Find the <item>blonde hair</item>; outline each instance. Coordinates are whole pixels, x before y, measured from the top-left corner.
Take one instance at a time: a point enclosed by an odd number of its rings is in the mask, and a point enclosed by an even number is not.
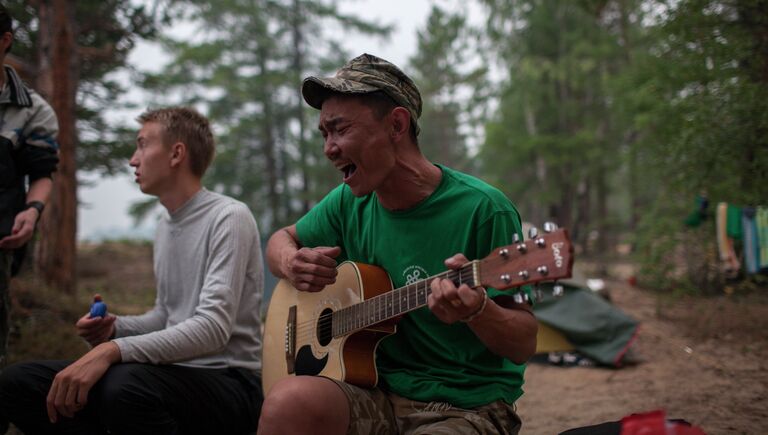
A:
[[[181,142],[186,145],[190,159],[190,166],[193,173],[199,177],[202,177],[213,160],[215,152],[215,141],[211,129],[209,120],[194,109],[187,107],[170,107],[145,111],[137,119],[142,125],[148,122],[155,122],[163,126],[162,140],[164,145],[169,146],[174,143]]]

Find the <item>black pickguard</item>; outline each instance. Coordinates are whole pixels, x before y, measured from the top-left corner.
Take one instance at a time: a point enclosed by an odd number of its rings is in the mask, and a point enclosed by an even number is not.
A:
[[[326,365],[328,360],[328,355],[326,355],[321,359],[315,358],[310,345],[305,345],[299,349],[296,357],[295,368],[295,375],[308,375],[315,376],[322,372]]]

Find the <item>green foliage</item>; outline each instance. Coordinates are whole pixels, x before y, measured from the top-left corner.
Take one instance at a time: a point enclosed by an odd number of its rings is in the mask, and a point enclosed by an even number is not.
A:
[[[470,164],[467,154],[467,135],[462,129],[465,125],[477,121],[472,118],[478,93],[485,83],[486,67],[481,65],[468,68],[462,61],[471,57],[474,36],[466,23],[465,16],[460,13],[448,13],[437,6],[433,6],[424,30],[418,32],[418,41],[417,52],[410,60],[409,70],[421,92],[423,103],[423,111],[419,121],[421,132],[419,138],[420,148],[426,156],[434,161],[462,170],[468,170]]]
[[[77,152],[78,169],[91,170],[109,174],[113,174],[126,168],[125,160],[134,140],[134,129],[119,125],[105,117],[105,108],[116,110],[130,106],[120,100],[127,90],[118,80],[114,72],[131,70],[126,59],[140,38],[154,38],[159,19],[151,15],[144,6],[129,0],[84,0],[75,2],[77,23],[76,36],[78,51],[77,68],[79,79],[77,91],[77,114],[79,137]],[[30,2],[13,0],[6,3],[16,21],[14,53],[33,66],[39,61],[40,41],[40,27],[48,24],[40,23],[39,10]]]
[[[768,0],[575,0],[480,0],[487,22],[475,29],[467,24],[465,9],[452,13],[435,5],[418,36],[418,46],[408,65],[425,98],[419,145],[430,159],[475,173],[501,188],[518,206],[524,219],[538,224],[549,218],[569,228],[575,241],[593,254],[609,252],[609,242],[631,239],[648,284],[705,293],[723,288],[709,226],[688,230],[682,225],[695,195],[706,193],[713,207],[719,200],[741,205],[765,205],[768,167]],[[124,91],[113,72],[126,70],[126,57],[138,39],[158,36],[158,26],[183,21],[193,27],[183,34],[167,31],[158,38],[174,59],[160,73],[143,75],[138,81],[154,94],[152,105],[192,104],[212,118],[218,143],[217,160],[204,181],[208,187],[245,201],[256,215],[265,234],[296,219],[340,180],[322,154],[322,141],[314,126],[317,113],[304,105],[297,88],[304,76],[329,74],[353,55],[342,50],[342,39],[353,33],[386,36],[391,28],[339,12],[336,0],[158,0],[151,9],[127,0],[78,1],[79,43],[83,47],[77,110],[82,144],[78,150],[79,167],[111,173],[125,166],[136,128],[118,126],[104,119],[104,107],[120,107]],[[13,1],[7,3],[18,20],[14,53],[28,60],[37,58],[39,23],[33,3]],[[474,159],[468,149],[484,128],[484,139]],[[148,201],[133,207],[137,215],[153,207]],[[489,77],[502,77],[491,86]]]
[[[639,58],[635,69],[627,78],[630,90],[627,100],[632,113],[634,126],[640,134],[633,150],[640,168],[650,181],[645,194],[652,201],[677,201],[688,205],[697,193],[706,192],[713,206],[720,201],[742,205],[766,205],[765,187],[768,180],[768,94],[768,44],[764,36],[768,30],[768,2],[756,0],[728,2],[689,0],[666,6],[666,13],[658,24],[651,29],[651,43],[647,52]],[[696,289],[710,291],[723,285],[722,275],[703,273],[708,278],[702,283],[701,274],[679,280],[663,269],[655,272],[659,280],[672,279]],[[648,250],[642,253],[647,264],[659,259],[659,245],[653,241],[659,232],[649,226],[640,226],[637,238]],[[657,207],[649,219],[681,222],[688,211],[679,207]],[[653,197],[651,191],[662,183],[669,194]],[[691,255],[702,257],[712,249],[703,249]],[[707,239],[714,241],[714,231],[711,227]],[[673,235],[681,232],[670,227]]]
[[[129,210],[129,214],[135,218],[137,224],[147,218],[152,210],[156,208],[159,202],[157,197],[150,197],[145,199],[136,201],[130,205]]]
[[[199,106],[213,121],[218,144],[217,157],[205,180],[206,186],[239,199],[250,206],[265,233],[292,222],[339,181],[338,173],[324,161],[320,136],[310,124],[317,113],[308,114],[306,106],[299,94],[299,85],[304,75],[326,73],[344,63],[350,56],[340,48],[340,38],[355,32],[384,36],[390,29],[351,15],[341,14],[333,1],[306,1],[227,0],[218,2],[215,7],[204,1],[176,1],[170,6],[183,11],[184,18],[195,24],[195,37],[188,39],[167,35],[162,39],[163,45],[173,56],[173,60],[161,73],[148,75],[144,81],[145,86],[166,98],[159,97],[155,104],[186,104]],[[333,34],[332,27],[340,27],[344,32]]]
[[[706,293],[722,287],[724,282],[714,255],[714,229],[687,230],[682,223],[696,194],[707,193],[711,202],[726,201],[740,205],[764,204],[768,172],[767,113],[768,97],[768,2],[764,0],[718,1],[696,0],[670,1],[623,1],[483,0],[488,13],[488,34],[506,74],[499,96],[498,112],[486,124],[486,139],[480,154],[483,170],[517,202],[526,218],[535,221],[551,216],[570,228],[577,243],[584,244],[587,231],[598,230],[601,237],[622,238],[618,231],[636,232],[632,238],[647,283],[664,288],[676,287]]]
[[[635,237],[636,254],[640,265],[639,283],[646,287],[665,290],[669,290],[679,287],[684,278],[677,269],[680,264],[678,260],[683,254],[682,250],[688,248],[685,244],[685,233],[681,231],[681,220],[675,217],[686,211],[680,205],[687,202],[670,200],[671,195],[666,190],[659,193],[659,201],[654,202],[641,216],[638,226],[638,234],[649,234],[653,237]]]
[[[711,198],[741,204],[757,204],[765,200],[764,187],[768,178],[768,118],[760,115],[768,110],[768,61],[768,44],[761,35],[768,29],[767,1],[716,2],[698,0],[682,2],[670,12],[666,21],[656,29],[657,40],[647,57],[648,70],[638,72],[656,103],[644,115],[648,139],[643,143],[652,154],[649,164],[661,168],[671,187],[678,191],[690,195],[705,189]]]
[[[480,154],[483,171],[512,198],[523,211],[525,218],[537,223],[550,218],[570,228],[577,242],[584,244],[588,231],[595,229],[604,230],[610,219],[606,212],[611,193],[607,182],[620,169],[622,134],[621,124],[615,115],[613,104],[616,98],[610,85],[627,63],[617,27],[622,16],[609,8],[612,2],[504,1],[483,1],[488,10],[489,36],[506,76],[499,93],[499,108],[486,125],[486,139]]]

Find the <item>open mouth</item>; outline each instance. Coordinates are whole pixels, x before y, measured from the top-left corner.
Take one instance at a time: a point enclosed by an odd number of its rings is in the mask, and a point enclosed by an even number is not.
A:
[[[345,166],[341,169],[344,175],[344,180],[345,182],[355,173],[356,169],[356,165],[352,164],[350,164]]]

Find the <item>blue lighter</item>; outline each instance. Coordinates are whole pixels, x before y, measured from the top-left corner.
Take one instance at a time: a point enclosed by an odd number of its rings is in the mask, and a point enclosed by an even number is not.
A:
[[[96,294],[94,297],[94,301],[91,306],[90,311],[90,318],[98,317],[105,318],[107,311],[107,305],[103,302],[100,294]]]

